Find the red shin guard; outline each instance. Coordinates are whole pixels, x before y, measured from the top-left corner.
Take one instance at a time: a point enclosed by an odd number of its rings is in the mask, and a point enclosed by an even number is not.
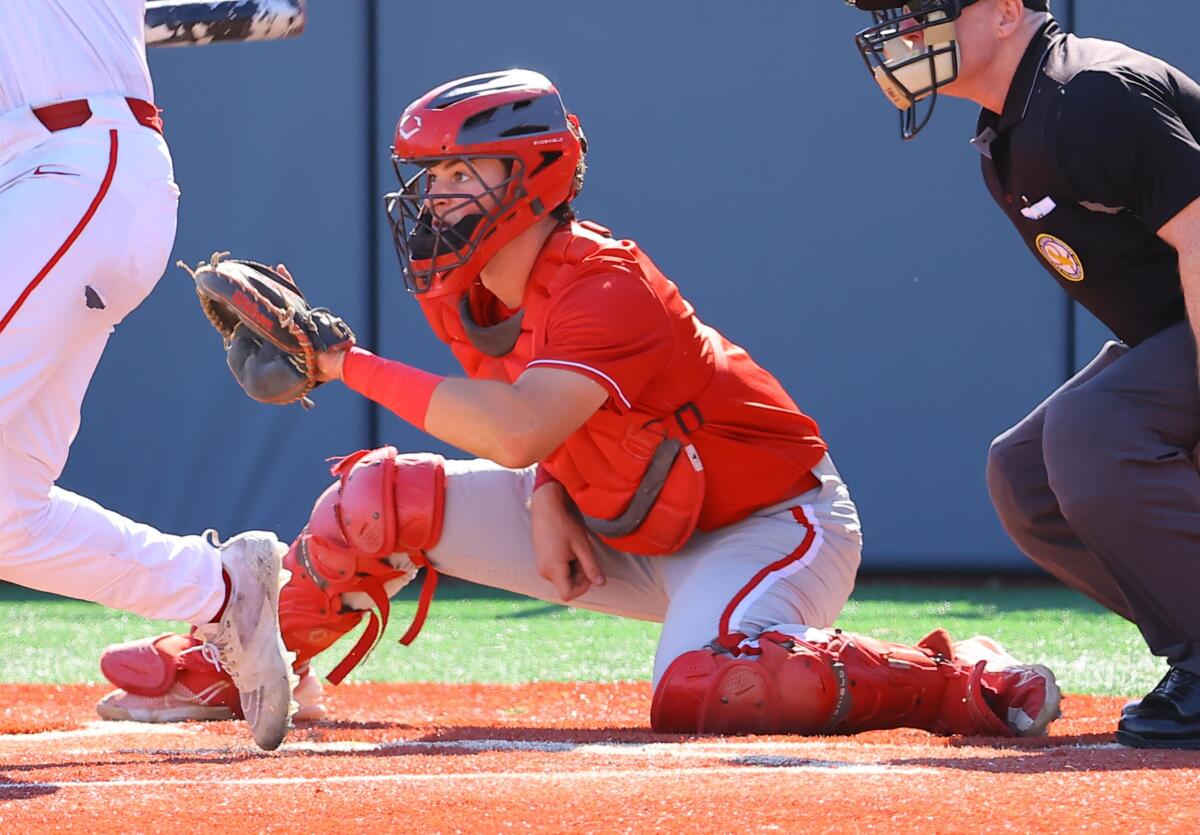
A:
[[[972,665],[954,661],[948,636],[939,629],[913,648],[835,630],[809,630],[802,638],[775,632],[764,633],[757,639],[762,653],[754,657],[700,649],[683,654],[667,669],[654,695],[651,723],[656,732],[742,734],[751,733],[848,733],[881,728],[912,727],[947,734],[1010,736],[1014,733],[987,704],[982,662]]]

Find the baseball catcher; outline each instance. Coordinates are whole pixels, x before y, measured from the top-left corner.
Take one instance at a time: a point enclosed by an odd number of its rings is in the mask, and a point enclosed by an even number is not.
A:
[[[393,152],[400,188],[387,198],[404,276],[438,338],[450,347],[467,376],[446,379],[356,347],[316,351],[317,379],[337,379],[439,439],[477,456],[466,461],[400,453],[389,447],[343,458],[284,562],[294,575],[280,596],[281,632],[303,666],[371,612],[359,645],[329,676],[336,683],[369,649],[387,623],[389,595],[424,568],[425,582],[411,641],[441,573],[536,597],[663,624],[653,675],[652,727],[672,733],[847,732],[904,725],[958,734],[1037,735],[1058,715],[1059,693],[1049,669],[1017,661],[984,637],[956,643],[941,631],[910,647],[830,629],[851,592],[862,546],[858,512],[814,422],[747,352],[701,321],[677,288],[633,241],[616,239],[604,226],[578,219],[571,204],[584,183],[586,139],[548,78],[514,69],[453,81],[422,96],[400,115]],[[108,649],[101,664],[120,689],[100,702],[102,716],[161,721],[217,705],[234,710],[221,672],[196,662],[197,638],[165,637]],[[317,680],[302,666],[301,716],[321,715]]]
[[[307,396],[318,384],[316,359],[318,352],[344,351],[354,344],[354,334],[346,323],[325,308],[312,308],[283,265],[273,268],[255,262],[228,258],[229,252],[219,252],[193,269],[183,262],[177,262],[193,279],[203,312],[224,340],[230,370],[247,395],[263,403],[288,404],[299,401],[309,408],[312,404]]]

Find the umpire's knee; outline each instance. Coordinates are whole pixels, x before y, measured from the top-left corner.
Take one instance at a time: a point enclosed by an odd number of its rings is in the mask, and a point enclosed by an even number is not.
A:
[[[1046,412],[1043,437],[1043,451],[1049,484],[1065,517],[1072,522],[1083,520],[1090,514],[1111,512],[1114,502],[1123,501],[1122,452],[1135,428],[1121,418],[1122,410],[1114,408],[1110,397],[1104,392],[1094,392],[1086,386],[1062,393]]]
[[[1027,527],[1036,509],[1028,498],[1030,494],[1027,484],[1030,468],[1026,458],[1030,453],[1025,444],[1016,442],[1014,430],[1010,430],[993,439],[988,452],[986,474],[989,493],[997,513],[1006,529],[1010,531]]]

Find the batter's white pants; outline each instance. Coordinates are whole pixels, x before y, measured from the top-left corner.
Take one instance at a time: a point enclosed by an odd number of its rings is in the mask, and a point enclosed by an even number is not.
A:
[[[216,614],[224,594],[218,550],[199,536],[173,537],[107,510],[89,500],[55,486],[79,427],[81,402],[112,329],[145,298],[161,276],[173,244],[179,195],[167,146],[159,134],[137,123],[123,97],[91,98],[92,118],[83,126],[50,133],[26,107],[0,114],[0,357],[0,580],[95,602],[150,617],[204,623]]]
[[[681,550],[671,555],[650,557],[620,552],[594,540],[594,552],[607,580],[603,587],[592,587],[569,605],[663,624],[654,667],[654,687],[671,662],[685,651],[701,648],[722,634],[741,633],[750,639],[778,625],[824,627],[832,625],[850,597],[860,559],[862,537],[856,507],[828,455],[814,471],[821,486],[722,529],[694,535]],[[529,505],[536,469],[511,470],[483,459],[446,462],[445,524],[438,544],[427,553],[432,565],[445,574],[555,603],[562,603],[552,584],[538,575],[534,560]]]

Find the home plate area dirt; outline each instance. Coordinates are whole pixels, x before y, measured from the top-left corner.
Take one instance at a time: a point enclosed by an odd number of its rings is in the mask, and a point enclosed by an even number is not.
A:
[[[1200,752],[1131,750],[1113,744],[1112,731],[1123,699],[1069,695],[1049,737],[1033,740],[942,738],[911,730],[873,732],[853,737],[681,737],[652,734],[647,727],[650,691],[646,683],[542,683],[521,685],[355,684],[327,689],[328,721],[299,724],[278,752],[259,753],[241,722],[191,723],[158,726],[99,721],[92,707],[106,687],[0,685],[0,831],[115,832],[740,832],[1195,832],[1200,831]]]

